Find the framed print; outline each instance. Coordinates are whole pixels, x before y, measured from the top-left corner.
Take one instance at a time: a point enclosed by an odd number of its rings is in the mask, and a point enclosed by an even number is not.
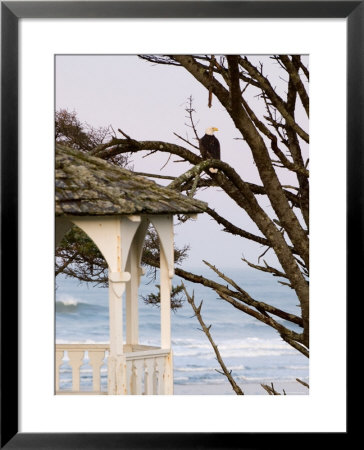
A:
[[[363,2],[264,1],[10,2],[1,3],[2,63],[1,170],[1,446],[5,448],[235,448],[260,446],[266,438],[288,442],[290,432],[300,433],[304,441],[313,433],[339,433],[339,438],[347,438],[346,391],[347,303],[357,291],[363,264],[354,257],[363,250],[362,116],[363,76]],[[307,357],[310,346],[310,366],[293,356],[269,334],[264,341],[246,334],[239,349],[247,356],[253,347],[263,358],[239,365],[234,346],[243,329],[236,328],[236,339],[223,340],[227,324],[232,332],[235,317],[225,317],[210,329],[201,312],[198,287],[194,304],[193,285],[186,285],[189,311],[206,342],[201,345],[181,324],[173,336],[178,361],[172,366],[170,308],[173,274],[193,283],[204,278],[218,297],[275,330],[282,341]],[[97,309],[97,321],[89,313],[97,305],[83,303],[70,292],[57,291],[54,305],[54,223],[63,237],[72,222],[90,236],[108,263],[90,269],[107,277],[86,280],[108,282],[109,292],[104,309]],[[150,223],[159,239],[160,294],[148,294],[142,301],[160,304],[159,344],[148,340],[151,327],[138,334],[138,314],[130,279],[140,281],[143,243]],[[222,270],[234,259],[284,279],[277,303],[256,302]],[[192,243],[203,243],[205,264],[221,282],[206,280],[199,266],[193,275],[174,267],[173,224],[178,245],[184,245],[183,233],[189,234]],[[208,211],[208,216],[233,234],[251,238],[263,246],[258,263],[249,261],[249,247],[235,248],[233,243],[212,237],[207,220],[201,228],[188,217]],[[269,205],[248,195],[253,188],[258,196],[260,178],[265,187],[275,180],[263,160],[263,148],[267,148],[276,171],[290,170],[298,176],[299,188],[284,176],[284,208],[273,188]],[[227,207],[229,221],[212,208],[204,188],[219,186],[244,210],[257,217],[256,227],[246,231],[232,205]],[[239,145],[255,148],[255,131],[239,123],[238,107],[263,138],[252,163],[258,182],[234,158]],[[301,373],[300,391],[279,391],[281,373]],[[205,376],[207,367],[188,360],[204,352],[205,346],[214,349],[211,375]],[[286,312],[280,305],[284,289],[296,291],[300,306]],[[240,381],[256,379],[269,395],[246,395]],[[115,169],[123,155],[138,149],[144,152],[131,165]],[[230,395],[216,395],[212,388],[218,377],[225,376]],[[57,258],[57,268],[68,267],[70,237]],[[113,310],[123,314],[121,296],[126,295],[125,328],[113,320]],[[215,119],[228,129],[225,111],[239,134],[230,131],[228,143]],[[262,383],[259,370],[266,370],[268,359],[275,386]],[[262,104],[253,113],[249,103],[233,104],[240,94]],[[80,318],[72,332],[64,323],[76,309]],[[166,145],[175,159],[151,160]],[[274,248],[282,271],[274,268],[265,252]],[[187,113],[188,133],[176,132],[175,110],[183,126]],[[186,79],[164,69],[174,65],[186,68]],[[112,239],[117,249],[122,239],[120,258],[107,249]],[[309,207],[306,183],[309,167],[312,174]],[[308,314],[308,262],[311,267],[310,310]],[[153,315],[140,308],[139,324]],[[54,112],[56,116],[57,145],[54,159]],[[70,121],[80,133],[70,140]],[[190,78],[205,89],[200,97]],[[123,394],[173,394],[173,374],[176,395],[119,395]],[[107,123],[92,115],[99,108]],[[188,90],[190,106],[180,106]],[[214,331],[221,339],[222,345],[213,345]],[[89,138],[92,156],[83,154]],[[172,163],[173,171],[164,173],[160,168]],[[157,79],[154,74],[161,67],[166,75]],[[310,258],[308,252],[308,226],[311,230]],[[170,99],[180,109],[167,109]],[[222,191],[216,190],[213,197],[218,203]],[[191,163],[186,168],[175,155]],[[98,192],[99,179],[108,181]],[[197,380],[193,389],[183,382]],[[183,195],[171,194],[178,185]],[[96,87],[88,74],[101,81]],[[84,189],[83,175],[92,188]],[[99,239],[100,228],[110,230]],[[96,325],[108,333],[94,333]],[[79,186],[75,197],[69,186]],[[119,182],[121,176],[128,180],[126,187]],[[262,213],[270,207],[270,220]],[[182,225],[176,230],[175,214]],[[272,63],[272,72],[262,70]],[[310,132],[310,150],[308,155],[308,128]],[[167,138],[174,133],[173,146]],[[57,218],[54,222],[54,194]],[[82,363],[88,370],[79,373]],[[128,190],[132,184],[138,195]],[[110,130],[101,128],[112,122]],[[76,272],[80,279],[88,274]],[[54,168],[57,174],[54,192]]]

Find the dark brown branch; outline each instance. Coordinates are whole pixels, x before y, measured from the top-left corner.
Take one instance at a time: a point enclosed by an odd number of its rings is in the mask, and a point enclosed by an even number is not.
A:
[[[307,67],[303,64],[301,59],[300,58],[299,65],[306,77],[309,82],[309,71]],[[294,59],[294,56],[293,57]]]
[[[179,63],[195,76],[196,79],[204,85],[207,89],[212,85],[212,91],[220,100],[224,99],[224,103],[229,101],[229,93],[227,89],[219,82],[214,78],[210,81],[209,76],[208,67],[198,62],[193,56],[189,55],[173,55],[174,60],[178,61]]]
[[[271,383],[271,386],[265,384],[261,384],[261,385],[266,391],[269,395],[282,395],[277,391],[275,389],[273,383]],[[286,395],[284,391],[283,390],[285,396]]]
[[[221,284],[208,279],[200,275],[196,275],[179,268],[175,269],[177,275],[188,281],[201,284],[207,287],[209,287],[216,291],[222,292],[243,302],[253,307],[267,312],[288,321],[296,324],[302,326],[302,319],[295,315],[286,312],[278,308],[260,301],[255,300],[248,294],[244,290],[239,287],[236,292]],[[221,277],[229,283],[226,278]]]
[[[265,188],[263,186],[252,183],[246,182],[246,184],[254,195],[267,195]],[[216,187],[220,186],[218,182],[209,178],[200,178],[198,184],[197,188],[204,187]],[[284,189],[285,196],[293,205],[299,208],[300,206],[300,201],[299,197],[288,190]],[[185,183],[180,185],[180,192],[190,190],[192,185],[190,180]],[[230,194],[227,192],[228,196]],[[299,188],[293,188],[298,189]]]
[[[182,284],[185,294],[189,303],[194,311],[195,315],[197,318],[201,326],[203,331],[207,337],[215,353],[217,359],[223,371],[223,374],[226,376],[234,391],[238,395],[244,395],[244,393],[241,389],[237,384],[231,374],[233,372],[228,370],[222,358],[217,346],[214,341],[211,335],[210,331],[211,325],[207,327],[204,322],[201,315],[201,310],[203,302],[201,302],[198,308],[194,302],[194,294],[192,294],[192,297],[189,295],[184,285]]]
[[[241,292],[233,291],[226,286],[199,275],[194,274],[177,267],[175,267],[175,274],[187,281],[203,285],[216,291],[223,292],[232,297],[253,307],[259,308],[285,320],[296,324],[302,327],[303,325],[302,319],[294,314],[288,313],[274,306],[252,299],[249,295],[245,295]],[[143,254],[143,263],[147,264],[153,267],[159,267],[159,260]]]
[[[236,55],[227,55],[228,67],[229,80],[230,92],[229,90],[230,98],[230,107],[233,115],[235,116],[239,115],[239,110],[241,106],[241,93],[239,77],[239,57]]]
[[[210,215],[218,223],[224,226],[224,231],[225,231],[234,235],[238,235],[245,238],[263,245],[270,245],[268,240],[266,238],[254,235],[253,234],[241,229],[230,222],[223,217],[219,215],[216,211],[210,208],[207,208],[206,213]]]
[[[283,143],[287,146],[288,145],[287,140],[284,135],[284,131],[287,126],[282,123],[282,120],[279,115],[279,117],[277,117],[277,110],[273,108],[273,114],[272,111],[272,106],[271,102],[268,101],[268,97],[264,91],[262,91],[262,97],[264,101],[268,115],[269,116],[264,116],[264,117],[270,125],[274,128],[282,143]]]
[[[309,171],[304,167],[300,165],[295,164],[288,160],[288,159],[284,154],[279,148],[277,144],[277,140],[276,136],[273,136],[271,142],[271,147],[274,152],[278,157],[283,166],[290,170],[300,174],[308,178],[309,176]]]
[[[208,95],[208,107],[211,108],[212,104],[212,88],[213,72],[215,61],[215,56],[213,55],[211,55],[209,70],[210,88],[209,86]]]
[[[308,170],[301,166],[295,164],[289,161],[284,154],[279,148],[277,144],[277,138],[257,117],[253,111],[242,96],[241,99],[243,105],[250,117],[253,122],[258,129],[271,140],[271,148],[276,154],[279,158],[282,163],[286,168],[295,172],[301,173],[303,175],[307,177],[309,176]]]
[[[162,65],[169,65],[180,66],[180,64],[174,60],[174,59],[169,56],[165,55],[138,55],[139,58],[155,64]]]
[[[213,70],[214,72],[221,75],[226,83],[227,84],[229,84],[229,80],[228,69],[227,69],[220,64],[215,60],[215,66]],[[259,83],[254,80],[253,78],[249,77],[244,73],[240,72],[239,74],[239,78],[246,83],[255,87],[259,88]],[[207,56],[192,55],[196,61],[208,61],[208,63],[211,59]]]
[[[296,56],[294,60],[291,61],[287,55],[280,55],[279,57],[286,69],[300,97],[303,106],[306,112],[307,116],[309,116],[309,98],[306,91],[298,72],[300,65],[300,57]]]
[[[197,164],[203,160],[200,157],[184,147],[174,144],[161,141],[137,141],[133,139],[115,139],[115,138],[107,143],[97,147],[90,152],[91,155],[99,157],[99,158],[108,159],[116,155],[123,153],[131,153],[141,151],[157,151],[168,152],[179,156],[192,164]]]
[[[296,341],[298,340],[291,339],[286,335],[282,334],[281,336],[283,340],[284,340],[290,345],[301,353],[308,358],[309,358],[309,352],[306,346],[302,345],[300,345],[302,344]]]
[[[269,98],[272,103],[277,109],[286,121],[288,125],[292,127],[295,131],[305,142],[309,142],[309,137],[307,133],[296,123],[293,117],[289,113],[286,108],[283,100],[278,95],[273,88],[267,78],[262,75],[248,60],[246,57],[244,58],[239,57],[239,62],[242,67],[247,70],[251,77],[258,81],[259,84]]]
[[[265,266],[265,267],[253,264],[244,258],[242,258],[242,262],[243,260],[248,266],[261,271],[273,274],[273,276],[278,277],[288,278],[286,274],[270,266],[264,260]]]
[[[296,377],[296,381],[303,385],[304,386],[308,388],[309,388],[309,384],[308,384],[305,382],[297,378]]]
[[[300,188],[298,197],[301,211],[307,228],[309,230],[309,182],[308,178],[297,172],[297,177]],[[295,164],[301,167],[306,167],[303,159],[299,141],[295,131],[287,126],[286,130],[288,138],[288,147]],[[287,108],[293,117],[295,113],[296,97],[296,90],[290,77],[288,85],[287,102]]]
[[[126,139],[131,140],[130,136],[128,135],[119,128],[118,129],[118,130]]]
[[[223,299],[229,303],[237,309],[238,309],[253,317],[275,329],[279,333],[282,338],[287,339],[293,342],[302,342],[303,335],[295,332],[278,323],[268,315],[265,309],[260,310],[256,311],[239,302],[233,298],[221,291],[217,290],[217,294]]]

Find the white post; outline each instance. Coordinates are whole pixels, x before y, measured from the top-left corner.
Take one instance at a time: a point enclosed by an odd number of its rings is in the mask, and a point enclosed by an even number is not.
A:
[[[170,282],[168,264],[163,250],[161,246],[160,253],[160,303],[161,325],[161,348],[166,349],[171,347],[171,322],[170,317],[171,313],[170,308],[171,308],[170,303]]]
[[[131,276],[130,282],[127,283],[126,288],[126,344],[134,345],[138,344],[138,331],[139,327],[138,312],[138,298],[139,276],[139,264],[137,257],[136,245],[133,243],[130,249],[127,270]]]
[[[126,359],[123,350],[123,338],[122,295],[125,289],[125,282],[122,281],[121,272],[111,272],[109,268],[109,322],[110,344],[110,351],[108,359],[108,394],[115,395],[121,395],[126,394]]]
[[[164,380],[165,392],[163,392],[167,395],[173,395],[173,354],[172,349],[171,349],[165,360],[165,365]]]
[[[171,303],[170,298],[172,283],[171,281],[174,274],[174,250],[173,217],[165,215],[152,217],[150,219],[157,231],[160,241],[160,299],[161,321],[161,348],[170,350],[169,356],[165,358],[163,374],[159,372],[159,377],[163,377],[163,394],[173,395],[173,360],[171,348]]]
[[[173,360],[171,346],[171,303],[170,299],[171,285],[170,270],[169,272],[167,261],[164,255],[164,252],[161,248],[160,271],[160,299],[161,303],[160,307],[161,311],[161,348],[170,349],[170,353],[164,360],[165,364],[163,374],[163,390],[162,393],[166,395],[173,395]],[[162,376],[160,372],[159,377]]]
[[[161,322],[161,348],[169,349],[171,346],[170,295],[171,289],[171,282],[174,272],[174,250],[173,243],[174,239],[173,232],[173,217],[168,215],[161,216],[150,216],[150,219],[157,231],[160,242],[160,300]]]

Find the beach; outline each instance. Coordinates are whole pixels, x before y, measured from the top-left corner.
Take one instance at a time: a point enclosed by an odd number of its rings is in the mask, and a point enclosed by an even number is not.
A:
[[[236,395],[230,384],[226,383],[227,384],[205,384],[183,385],[174,385],[174,395]],[[307,395],[309,392],[308,388],[297,382],[293,381],[286,381],[278,382],[280,381],[274,383],[274,389],[283,395],[283,389],[286,393],[286,395]],[[267,395],[267,393],[259,383],[245,383],[238,386],[241,388],[245,395]]]

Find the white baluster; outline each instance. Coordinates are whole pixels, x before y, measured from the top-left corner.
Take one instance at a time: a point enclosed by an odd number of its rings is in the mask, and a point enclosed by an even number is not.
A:
[[[141,395],[142,391],[142,387],[143,365],[143,360],[133,360],[132,377],[132,386],[131,393],[134,395]]]
[[[142,387],[144,379],[144,359],[140,359],[135,361],[136,369],[137,369],[136,388],[135,394],[137,395],[141,395],[143,391]]]
[[[154,368],[154,359],[152,358],[147,358],[144,360],[145,364],[145,372],[144,387],[144,391],[146,395],[149,395],[154,394],[153,386]]]
[[[55,389],[57,393],[60,389],[60,366],[62,365],[63,361],[64,351],[62,350],[57,350],[56,352],[55,365],[56,378],[55,385]]]
[[[157,394],[160,395],[166,394],[165,393],[164,379],[165,363],[165,357],[158,357],[156,359],[158,370],[158,377]]]
[[[132,362],[131,360],[127,360],[126,365],[126,370],[127,388],[127,394],[131,394],[132,392]]]
[[[134,359],[132,362],[131,379],[130,388],[131,386],[130,393],[132,395],[134,395],[136,387],[135,384],[136,386],[135,377],[136,379],[136,375],[135,371],[136,371],[135,363]]]
[[[70,361],[69,363],[72,369],[72,391],[75,392],[79,392],[80,390],[80,368],[83,362],[84,356],[84,351],[78,351],[68,350],[69,359]]]
[[[88,350],[89,360],[90,365],[92,366],[93,372],[93,392],[97,392],[101,391],[101,383],[100,370],[104,360],[105,354],[104,350]]]
[[[159,369],[158,358],[153,358],[154,371],[153,372],[153,393],[154,395],[158,395],[159,393],[159,380],[161,376],[160,375]]]

